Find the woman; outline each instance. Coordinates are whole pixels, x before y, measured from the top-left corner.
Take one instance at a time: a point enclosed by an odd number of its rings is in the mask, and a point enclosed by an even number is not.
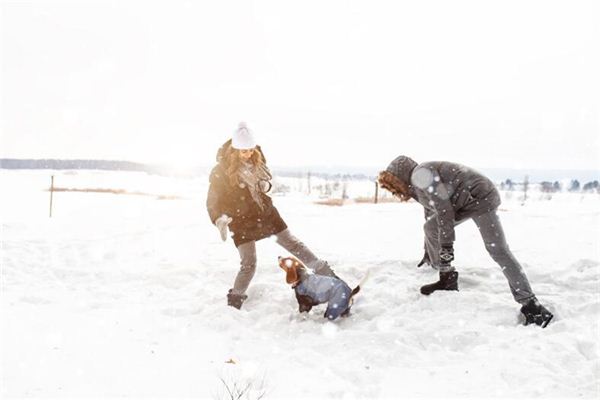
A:
[[[301,260],[309,268],[322,275],[334,276],[333,272],[326,261],[320,260],[299,240],[291,234],[267,193],[270,189],[272,176],[266,164],[265,158],[252,133],[244,123],[240,123],[233,135],[217,152],[217,164],[211,172],[207,203],[207,208],[211,221],[220,230],[222,239],[226,240],[228,228],[232,233],[232,237],[240,255],[241,265],[233,286],[227,295],[228,305],[240,309],[247,297],[245,293],[256,270],[256,251],[255,242],[275,234],[277,243]]]

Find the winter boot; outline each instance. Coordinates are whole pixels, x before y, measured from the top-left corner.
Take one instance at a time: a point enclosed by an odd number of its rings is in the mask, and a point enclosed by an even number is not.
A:
[[[243,294],[245,295],[234,294],[231,289],[230,289],[227,295],[227,303],[228,305],[238,309],[241,309],[243,302],[247,299],[247,295]]]
[[[553,318],[553,314],[540,304],[537,298],[533,297],[526,303],[522,306],[520,311],[524,315],[525,319],[525,326],[534,323],[542,327],[544,329]]]
[[[458,291],[458,286],[457,282],[459,273],[455,271],[445,272],[440,271],[439,276],[439,281],[434,283],[422,286],[420,290],[423,295],[429,295],[437,290],[451,290]]]

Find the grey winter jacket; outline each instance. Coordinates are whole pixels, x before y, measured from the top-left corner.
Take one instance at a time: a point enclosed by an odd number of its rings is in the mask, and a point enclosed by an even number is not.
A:
[[[409,189],[412,197],[425,207],[425,219],[436,218],[439,232],[440,245],[452,245],[455,239],[454,227],[456,223],[497,209],[501,202],[500,196],[492,181],[478,172],[468,167],[455,163],[443,161],[434,161],[418,164],[413,160],[404,156],[400,156],[390,163],[387,170],[404,182],[409,184]]]

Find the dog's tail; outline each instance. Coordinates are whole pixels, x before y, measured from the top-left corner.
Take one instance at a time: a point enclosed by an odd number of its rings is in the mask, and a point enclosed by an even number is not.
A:
[[[366,282],[369,276],[370,270],[367,270],[365,274],[357,286],[351,291],[350,298],[351,298],[359,292],[361,288]]]

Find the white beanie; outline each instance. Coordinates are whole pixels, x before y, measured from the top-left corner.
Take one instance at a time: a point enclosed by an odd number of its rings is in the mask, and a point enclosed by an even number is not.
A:
[[[232,137],[232,148],[239,150],[245,150],[252,149],[256,147],[256,142],[253,133],[248,128],[245,122],[240,122],[237,129],[234,133]]]

